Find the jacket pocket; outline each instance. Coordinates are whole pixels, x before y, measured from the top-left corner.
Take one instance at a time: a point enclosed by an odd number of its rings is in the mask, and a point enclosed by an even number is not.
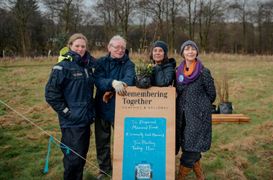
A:
[[[76,125],[80,123],[84,118],[86,113],[86,108],[84,107],[88,104],[80,102],[76,102],[74,103],[73,104],[69,106],[70,112],[70,116],[69,114],[68,118],[71,122],[71,124]]]

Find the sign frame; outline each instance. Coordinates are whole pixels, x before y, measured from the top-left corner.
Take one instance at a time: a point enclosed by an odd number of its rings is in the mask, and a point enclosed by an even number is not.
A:
[[[175,179],[175,103],[176,93],[174,87],[152,87],[148,89],[140,89],[136,87],[127,87],[127,92],[125,96],[116,95],[115,123],[114,126],[114,140],[113,163],[113,180],[124,179],[130,179],[134,175],[136,179],[148,179],[146,176],[151,176],[149,179],[171,180]],[[139,159],[139,163],[137,165],[135,159]],[[161,164],[165,161],[162,167],[156,164]],[[149,156],[156,158],[148,159]],[[147,159],[153,162],[146,162]],[[145,158],[142,161],[141,157]],[[161,153],[165,154],[157,155]]]

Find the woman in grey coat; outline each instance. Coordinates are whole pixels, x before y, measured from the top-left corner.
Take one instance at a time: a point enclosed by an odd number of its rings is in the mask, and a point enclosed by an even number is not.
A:
[[[177,122],[177,126],[176,130],[177,136],[177,153],[181,146],[183,152],[180,159],[180,165],[178,177],[179,180],[185,179],[186,175],[193,169],[198,179],[204,179],[204,175],[200,164],[201,152],[205,152],[209,150],[211,145],[212,128],[211,117],[211,106],[216,97],[216,92],[214,82],[209,70],[205,67],[203,65],[201,61],[198,57],[198,48],[195,42],[188,40],[182,44],[180,54],[184,59],[178,67],[176,74],[176,80],[177,98],[176,102]]]

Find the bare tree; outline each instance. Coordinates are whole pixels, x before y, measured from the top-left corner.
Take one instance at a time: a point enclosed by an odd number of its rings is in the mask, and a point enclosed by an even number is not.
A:
[[[203,50],[207,50],[207,48],[209,41],[208,42],[209,33],[211,29],[213,23],[221,22],[220,21],[222,16],[225,8],[225,5],[223,0],[200,0],[199,7],[198,17],[199,31],[199,35],[201,47]]]
[[[173,50],[175,45],[174,46],[175,37],[176,27],[176,23],[175,21],[178,14],[178,10],[179,10],[181,3],[182,5],[182,0],[172,0],[167,2],[171,2],[170,3],[169,9],[170,8],[168,16],[170,16],[170,22],[171,20],[170,26],[167,26],[169,31],[168,36],[169,37],[168,40],[170,48],[170,50]]]
[[[247,48],[247,36],[246,38],[247,32],[247,17],[249,14],[249,12],[247,6],[249,2],[250,1],[242,0],[237,0],[229,6],[229,9],[234,11],[234,14],[237,15],[238,19],[242,24],[242,36],[243,40],[242,41],[243,47],[242,52],[246,52]]]
[[[18,53],[18,31],[16,27],[16,22],[14,17],[12,13],[5,8],[0,8],[0,17],[1,15],[0,22],[0,57],[3,56],[3,57],[6,55],[14,55],[17,51]]]
[[[196,12],[197,6],[197,0],[185,0],[187,8],[188,18],[188,24],[189,38],[193,40],[195,39],[195,29],[197,18],[197,10]]]
[[[117,17],[111,6],[112,3],[108,3],[110,2],[106,0],[98,0],[95,6],[96,12],[98,17],[101,21],[101,22],[104,26],[104,30],[106,34],[107,37],[105,38],[107,39],[115,33],[116,27]]]
[[[118,3],[117,3],[115,7],[116,7],[116,11],[118,15],[120,22],[123,36],[127,39],[128,37],[129,18],[133,11],[134,10],[133,7],[135,7],[135,3],[137,3],[133,0],[123,0]]]
[[[139,41],[143,42],[146,46],[147,44],[146,33],[146,23],[147,19],[152,20],[152,24],[155,24],[154,28],[150,30],[154,31],[153,32],[153,36],[152,41],[159,39],[163,39],[168,42],[171,52],[174,48],[175,31],[176,25],[176,16],[177,18],[179,8],[182,2],[182,0],[173,0],[169,1],[159,0],[151,0],[149,1],[145,0],[141,0],[137,2],[139,6],[138,9],[141,14],[141,18],[144,19],[141,21],[142,25],[143,28],[145,33],[144,38]]]
[[[83,0],[44,0],[43,2],[44,4],[47,8],[48,12],[53,20],[57,21],[62,28],[62,32],[65,33],[69,33],[75,31],[77,31],[77,27],[81,24],[81,16],[83,13],[82,9],[82,4]]]
[[[38,6],[36,0],[11,0],[10,3],[12,6],[12,11],[14,14],[15,18],[16,18],[19,31],[21,48],[21,52],[23,56],[29,55],[28,54],[28,50],[30,46],[30,41],[28,31],[28,25],[30,22],[30,20],[31,16],[35,16],[36,12],[37,14]]]
[[[146,2],[145,7],[146,9],[153,19],[153,20],[156,24],[156,26],[154,32],[153,41],[157,39],[161,39],[163,37],[164,31],[163,25],[164,21],[164,13],[166,12],[166,8],[168,1],[162,0],[150,0]]]
[[[256,20],[258,27],[258,52],[260,53],[264,52],[268,52],[273,49],[273,22],[273,2],[271,1],[267,1],[269,2],[262,2],[264,3],[258,2],[257,5],[257,11],[255,15],[257,17]],[[266,42],[268,43],[263,43]]]
[[[139,40],[139,48],[143,51],[147,51],[148,47],[147,32],[147,26],[148,22],[147,22],[149,18],[148,19],[149,14],[146,7],[148,1],[144,0],[139,0],[137,3],[137,11],[139,19],[139,22],[141,30],[142,35],[140,39]]]
[[[128,36],[128,31],[130,15],[132,14],[136,2],[132,0],[98,0],[96,6],[97,12],[99,17],[103,20],[103,25],[104,23],[106,33],[109,37],[113,35],[115,33],[121,33],[126,39]]]
[[[84,33],[91,42],[92,47],[102,48],[112,35],[119,33],[129,40],[129,46],[142,48],[145,51],[152,41],[159,39],[165,40],[169,45],[170,52],[184,40],[189,39],[197,41],[202,50],[213,51],[252,53],[272,53],[273,45],[273,0],[256,1],[236,0],[226,1],[228,0],[113,0],[96,0],[93,7],[88,7],[84,0],[39,0],[45,5],[42,12],[39,12],[37,0],[1,0],[0,5],[0,47],[1,51],[19,53],[25,56],[33,52],[38,53],[45,52],[49,49],[56,53],[60,47],[64,45],[69,34],[79,31]]]

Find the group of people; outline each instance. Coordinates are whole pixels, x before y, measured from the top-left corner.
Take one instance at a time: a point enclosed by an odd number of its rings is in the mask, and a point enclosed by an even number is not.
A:
[[[111,154],[111,131],[114,127],[115,101],[115,95],[126,95],[126,86],[135,86],[135,65],[131,60],[128,52],[126,48],[126,40],[122,37],[118,35],[112,37],[107,47],[108,53],[96,61],[87,50],[87,39],[83,34],[77,33],[70,37],[67,46],[69,50],[62,55],[60,62],[53,66],[45,91],[46,100],[58,114],[61,131],[62,135],[61,142],[76,152],[67,154],[63,149],[64,179],[82,179],[86,156],[89,148],[90,133],[90,125],[95,121],[95,135],[97,158],[100,170],[97,179],[102,179],[107,176],[111,176],[112,169]],[[197,179],[204,179],[204,175],[200,163],[201,153],[210,149],[211,141],[211,105],[215,99],[216,93],[214,82],[209,70],[202,63],[198,55],[199,51],[195,42],[188,40],[182,44],[180,54],[184,59],[177,68],[175,59],[168,57],[168,45],[163,41],[155,41],[152,45],[150,53],[150,58],[153,64],[152,79],[152,86],[166,87],[175,85],[177,94],[176,103],[176,154],[182,149],[182,154],[180,160],[180,165],[177,179],[182,180],[193,170],[195,172]],[[94,86],[96,86],[96,93],[95,98],[93,98]]]

